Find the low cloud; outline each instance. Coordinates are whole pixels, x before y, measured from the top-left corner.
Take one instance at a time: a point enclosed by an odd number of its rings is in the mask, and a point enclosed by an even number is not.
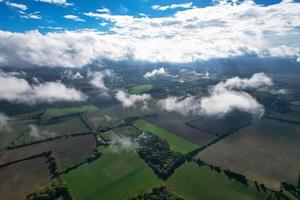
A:
[[[57,134],[54,132],[44,131],[40,131],[38,127],[32,124],[28,125],[29,129],[30,127],[29,136],[37,140],[48,138],[55,137]]]
[[[90,79],[89,82],[92,86],[99,89],[103,89],[106,90],[107,88],[104,81],[105,77],[113,77],[114,75],[113,71],[112,70],[96,71],[93,72],[93,71],[88,70],[87,77]]]
[[[148,72],[144,74],[144,78],[147,78],[145,79],[150,78],[156,76],[160,76],[168,74],[167,73],[166,69],[163,67],[158,68],[160,69],[155,69],[150,72]]]
[[[9,119],[11,119],[5,114],[0,112],[0,131],[4,131],[8,132],[11,131],[11,127],[9,123]]]
[[[4,2],[6,3],[6,5],[12,8],[20,9],[20,10],[24,11],[28,9],[28,7],[26,5],[17,3],[13,3],[8,1]]]
[[[138,147],[138,143],[135,142],[132,138],[126,137],[120,137],[115,139],[109,142],[111,143],[110,148],[113,148],[114,151],[117,151],[123,149],[128,150],[132,150],[130,151],[137,149]]]
[[[40,84],[30,85],[26,80],[22,78],[18,78],[14,76],[8,75],[4,73],[0,73],[0,85],[4,86],[6,87],[0,87],[0,100],[5,100],[11,102],[31,104],[40,103],[50,103],[62,101],[82,101],[88,97],[76,89],[67,87],[60,82],[48,82]]]
[[[65,78],[69,80],[73,80],[82,79],[84,78],[81,74],[80,72],[74,72],[70,70],[65,70],[62,76],[62,78]]]
[[[183,97],[176,97],[172,96],[158,101],[158,106],[163,110],[169,111],[174,111],[179,113],[183,115],[194,115],[223,116],[235,110],[239,110],[247,112],[252,114],[254,118],[259,118],[263,116],[264,112],[264,107],[253,97],[247,93],[241,90],[243,89],[252,88],[258,89],[272,85],[272,80],[268,77],[261,73],[257,73],[259,74],[254,74],[251,78],[247,79],[243,79],[236,77],[229,79],[216,85],[209,90],[209,96],[200,98],[200,97],[191,96]]]
[[[127,108],[132,107],[136,107],[137,105],[141,105],[144,109],[148,108],[148,101],[152,99],[151,95],[147,94],[135,95],[137,94],[130,95],[125,92],[126,91],[121,90],[117,91],[117,92],[115,96],[117,100],[121,102],[123,107]]]
[[[37,1],[46,3],[60,5],[67,6],[71,6],[72,4],[73,3],[69,3],[65,0],[34,0]]]

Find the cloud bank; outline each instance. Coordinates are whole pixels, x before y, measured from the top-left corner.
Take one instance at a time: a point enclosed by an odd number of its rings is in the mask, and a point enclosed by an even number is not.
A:
[[[8,75],[4,73],[0,73],[0,85],[4,86],[6,87],[0,87],[0,100],[5,100],[10,102],[31,104],[40,103],[51,103],[61,101],[82,101],[88,97],[76,89],[67,87],[63,84],[59,82],[48,82],[40,84],[32,85],[28,83],[25,79],[15,77],[15,76]]]
[[[139,105],[141,105],[144,109],[148,108],[148,101],[151,100],[151,95],[147,94],[135,95],[137,94],[131,95],[127,94],[125,91],[121,90],[118,90],[115,96],[117,100],[121,102],[123,107],[128,108],[132,107],[136,107]]]
[[[57,66],[68,67],[82,67],[102,59],[107,59],[117,61],[127,60],[155,62],[187,63],[222,58],[230,58],[240,56],[277,57],[289,58],[300,61],[300,40],[296,40],[300,34],[300,3],[288,0],[276,4],[265,6],[257,4],[253,1],[249,0],[237,4],[223,3],[203,8],[194,7],[183,11],[177,11],[173,15],[165,17],[157,17],[122,15],[114,15],[106,11],[83,13],[87,16],[97,19],[101,23],[110,23],[109,32],[86,30],[41,33],[37,31],[18,33],[6,31],[0,31],[0,66],[22,67],[27,66],[44,66],[53,67]],[[51,0],[41,0],[49,2]],[[52,0],[51,2],[59,2]]]
[[[193,96],[181,97],[176,97],[172,96],[158,101],[158,106],[163,110],[169,111],[174,111],[179,113],[183,115],[194,115],[223,116],[235,110],[239,110],[247,112],[252,114],[254,118],[259,118],[263,116],[264,112],[264,107],[257,100],[247,93],[240,90],[249,88],[258,89],[263,87],[267,87],[272,85],[272,80],[263,73],[255,73],[251,78],[247,79],[248,78],[243,79],[236,77],[228,79],[224,82],[222,82],[216,85],[209,90],[209,96],[201,98]]]

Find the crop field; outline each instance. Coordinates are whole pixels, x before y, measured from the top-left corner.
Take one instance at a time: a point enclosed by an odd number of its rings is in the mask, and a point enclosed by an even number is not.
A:
[[[275,190],[279,190],[280,182],[287,182],[293,184],[297,183],[300,163],[300,126],[275,120],[263,119],[260,122],[249,127],[242,129],[199,153],[196,157],[206,162],[244,175],[249,179],[264,183],[267,186]]]
[[[100,147],[103,154],[100,158],[95,161],[83,165],[63,175],[64,180],[68,183],[74,195],[77,200],[102,199],[110,199],[119,200],[134,196],[138,193],[143,192],[159,184],[159,180],[152,171],[136,153],[127,149],[123,149],[107,147]]]
[[[139,136],[140,135],[142,131],[141,131],[138,129],[132,126],[127,126],[123,127],[114,129],[114,132],[118,134],[119,136],[124,137],[130,137],[134,138]]]
[[[19,162],[5,167],[0,170],[0,178],[1,182],[0,187],[0,200],[12,200],[16,199],[21,200],[26,199],[27,195],[37,188],[45,186],[49,184],[51,180],[48,170],[48,165],[46,162],[46,158],[41,157],[23,161]]]
[[[229,178],[221,172],[221,173],[212,170],[208,167],[199,167],[195,162],[191,162],[183,165],[175,171],[175,173],[166,181],[166,185],[172,190],[178,194],[184,197],[185,200],[237,200],[261,200],[265,199],[266,194],[258,192],[253,184],[249,183],[247,187],[244,185],[234,180],[229,180]]]
[[[166,130],[193,143],[197,144],[201,146],[206,144],[216,138],[214,135],[205,132],[200,130],[195,129],[197,128],[191,128],[184,123],[193,119],[190,117],[184,117],[178,114],[174,113],[166,113],[164,114],[160,114],[147,117],[146,120]]]
[[[268,118],[284,121],[294,123],[299,123],[300,125],[300,113],[295,112],[281,113],[273,111],[272,111],[268,113],[266,117]]]
[[[66,115],[68,115],[83,112],[91,112],[96,111],[99,109],[93,105],[85,105],[83,106],[67,108],[50,108],[45,111],[42,116],[42,119],[45,120],[49,120],[53,118],[60,117]]]
[[[129,93],[132,94],[139,94],[147,92],[153,89],[154,88],[153,85],[149,84],[144,84],[142,85],[141,85],[130,88]]]
[[[135,116],[150,114],[155,112],[155,109],[143,110],[142,110],[138,108],[133,108],[127,109],[122,107],[122,105],[116,105],[107,108],[101,109],[95,112],[84,113],[85,118],[86,118],[94,129],[100,129],[104,128],[111,127],[117,123],[127,118]]]
[[[57,123],[44,125],[40,125],[36,126],[38,130],[38,132],[37,133],[33,133],[29,131],[28,131],[21,137],[16,141],[16,145],[19,145],[24,143],[27,144],[37,141],[43,140],[49,138],[64,135],[78,133],[85,133],[90,132],[90,131],[81,119],[77,116],[73,116],[71,117],[67,117],[63,119],[60,119]]]
[[[227,134],[237,130],[251,124],[253,120],[251,115],[248,113],[241,112],[239,111],[235,111],[223,117],[218,117],[214,116],[208,117],[204,117],[200,119],[188,122],[188,124],[192,125],[194,127],[198,128],[198,129],[218,136],[221,135]]]
[[[119,135],[114,132],[115,131],[109,130],[111,131],[107,131],[101,134],[101,138],[105,141],[108,142],[113,140],[119,138]]]
[[[96,143],[95,139],[93,135],[84,135],[80,136],[73,137],[63,138],[41,143],[36,144],[4,151],[0,157],[0,164],[1,164],[29,157],[32,155],[52,150],[57,161],[59,170],[65,170],[68,166],[72,166],[85,160],[85,158],[89,155],[92,150],[96,148]]]
[[[185,154],[197,148],[199,146],[195,144],[188,141],[181,137],[176,136],[175,134],[171,133],[166,130],[159,127],[144,120],[137,120],[136,122],[135,120],[134,126],[140,129],[140,130],[154,134],[158,136],[162,139],[167,141],[170,145],[171,150]]]
[[[8,129],[4,129],[0,130],[0,149],[7,147],[13,142],[20,136],[24,133],[29,129],[27,125],[28,124],[34,122],[31,120],[20,120],[14,119],[10,121],[10,128]]]

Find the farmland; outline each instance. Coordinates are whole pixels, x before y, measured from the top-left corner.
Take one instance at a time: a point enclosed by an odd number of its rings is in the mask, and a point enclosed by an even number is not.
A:
[[[147,92],[153,89],[154,88],[153,85],[149,84],[142,84],[144,85],[140,85],[130,88],[129,93],[132,94],[139,94]]]
[[[192,143],[167,131],[144,120],[137,120],[133,125],[143,131],[151,133],[158,136],[162,139],[167,141],[170,145],[171,150],[185,154],[197,148],[199,146],[197,145]]]
[[[287,182],[295,185],[298,179],[298,174],[300,163],[300,151],[299,147],[300,137],[300,128],[299,126],[274,120],[264,119],[262,121],[249,127],[247,127],[233,134],[216,144],[211,146],[197,155],[198,158],[208,163],[243,174],[249,179],[258,181],[273,189],[278,190],[281,182]]]
[[[0,178],[1,182],[0,187],[0,199],[2,200],[25,199],[27,195],[37,188],[44,186],[50,183],[51,179],[48,170],[48,165],[46,162],[46,158],[39,157],[32,159],[23,161],[13,164],[9,165],[5,167],[0,169]]]
[[[197,144],[201,146],[206,144],[210,142],[211,140],[215,139],[215,136],[211,134],[205,132],[191,127],[186,125],[185,123],[191,120],[195,117],[185,117],[180,115],[176,113],[165,113],[163,114],[159,114],[146,117],[146,120],[151,123],[168,131],[193,143]]]
[[[73,107],[67,108],[69,107],[63,108],[50,108],[45,111],[42,116],[42,120],[48,120],[59,117],[66,115],[68,115],[83,112],[90,112],[97,111],[98,109],[98,108],[92,105],[83,105],[85,106]]]
[[[174,174],[166,181],[166,185],[172,190],[178,194],[184,197],[185,200],[197,200],[201,199],[210,200],[218,200],[216,199],[229,200],[237,199],[240,200],[261,200],[265,198],[266,194],[258,192],[255,187],[251,184],[247,186],[233,180],[231,180],[222,173],[223,172],[219,173],[210,169],[209,167],[199,167],[196,163],[190,162],[192,163],[187,163],[178,168]]]
[[[52,150],[54,155],[58,163],[58,169],[63,170],[70,166],[74,165],[81,162],[85,160],[86,158],[95,147],[96,149],[96,142],[93,135],[84,135],[82,136],[70,137],[66,138],[56,139],[51,141],[47,141],[33,145],[29,145],[24,147],[16,148],[2,152],[1,151],[0,162],[1,164],[29,157],[32,155]]]
[[[127,149],[121,149],[117,147],[114,148],[110,147],[100,149],[103,153],[101,158],[89,164],[85,164],[71,171],[63,176],[64,180],[66,180],[75,196],[76,200],[93,199],[112,199],[117,200],[125,199],[139,193],[149,189],[156,185],[160,182],[149,167],[140,159],[136,153]]]

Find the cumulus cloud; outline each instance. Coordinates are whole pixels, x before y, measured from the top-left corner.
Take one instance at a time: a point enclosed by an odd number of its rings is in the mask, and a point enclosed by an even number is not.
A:
[[[74,72],[74,73],[70,70],[65,70],[62,76],[62,78],[65,78],[71,80],[82,79],[84,78],[81,74],[80,72]]]
[[[258,73],[247,79],[243,79],[236,77],[229,79],[216,85],[209,90],[209,96],[200,98],[194,96],[180,97],[176,97],[172,96],[158,101],[158,106],[163,110],[169,111],[174,111],[179,113],[183,115],[206,115],[210,116],[214,115],[219,116],[223,116],[235,110],[239,110],[247,112],[252,114],[255,118],[259,118],[263,116],[264,112],[264,107],[257,100],[247,93],[240,90],[249,88],[258,89],[272,85],[272,80],[268,77],[262,73]]]
[[[25,79],[21,78],[16,78],[18,77],[8,75],[4,73],[0,73],[0,85],[4,86],[6,87],[0,87],[0,99],[12,102],[31,104],[46,102],[47,103],[51,103],[61,101],[83,101],[88,97],[76,89],[67,87],[63,84],[59,82],[48,82],[41,84],[32,85],[28,83]]]
[[[78,16],[74,15],[64,15],[64,18],[69,19],[75,21],[84,22],[86,21]]]
[[[44,131],[40,131],[38,127],[32,124],[31,124],[27,126],[31,129],[30,130],[28,135],[33,138],[37,140],[45,139],[46,138],[55,137],[57,134],[54,132],[45,131],[44,129]]]
[[[188,9],[186,8],[192,8],[192,2],[188,2],[190,3],[173,4],[164,6],[158,5],[154,5],[150,7],[155,10],[164,11],[170,9],[184,8]]]
[[[89,70],[88,71],[87,75],[90,80],[89,81],[90,84],[94,87],[100,89],[107,89],[107,88],[104,81],[105,77],[110,77],[114,76],[114,74],[112,70],[96,71],[93,72]]]
[[[144,78],[147,78],[145,79],[150,78],[156,76],[166,75],[167,73],[167,72],[164,67],[160,67],[159,69],[155,69],[150,72],[146,72],[144,75]]]
[[[125,92],[126,91],[120,90],[118,90],[115,96],[117,100],[121,102],[123,107],[127,108],[132,107],[136,107],[138,105],[142,105],[142,108],[147,108],[148,106],[148,101],[151,100],[151,95],[147,94],[135,95],[137,94],[130,95]]]
[[[105,12],[91,12],[83,13],[87,16],[99,19],[99,23],[105,22],[110,24],[109,33],[89,30],[42,33],[35,31],[20,33],[15,33],[7,31],[0,31],[0,66],[43,66],[82,67],[102,59],[113,60],[117,61],[126,60],[158,62],[187,63],[222,58],[230,58],[240,56],[277,57],[290,58],[300,61],[300,42],[299,38],[300,14],[300,3],[292,1],[283,1],[279,3],[265,6],[257,4],[253,1],[249,0],[235,5],[228,3],[201,8],[195,7],[182,11],[177,11],[172,16],[157,17],[122,15],[115,15]]]
[[[11,129],[11,125],[10,127],[9,120],[10,118],[5,114],[0,112],[0,131],[10,131]]]
[[[250,79],[244,78],[236,77],[228,79],[224,82],[222,82],[216,85],[214,89],[215,90],[219,88],[222,89],[222,88],[233,89],[254,89],[264,87],[272,86],[273,84],[273,82],[271,78],[267,76],[263,73],[255,73]]]

